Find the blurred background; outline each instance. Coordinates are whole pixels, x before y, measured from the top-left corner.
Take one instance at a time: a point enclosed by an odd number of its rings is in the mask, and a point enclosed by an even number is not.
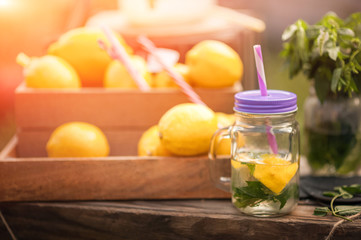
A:
[[[16,56],[20,51],[32,56],[39,56],[44,55],[49,44],[54,41],[63,33],[70,29],[84,25],[90,17],[107,10],[118,9],[120,0],[12,0],[0,0],[0,28],[1,32],[0,43],[0,150],[15,133],[14,112],[14,90],[22,80],[22,68],[15,63]],[[354,12],[361,11],[361,5],[359,0],[345,0],[341,1],[335,0],[305,0],[301,1],[291,0],[218,0],[219,5],[239,10],[249,10],[255,16],[263,20],[266,24],[266,29],[261,35],[261,40],[268,88],[286,90],[294,92],[299,96],[299,106],[298,119],[302,127],[303,117],[303,102],[308,93],[308,82],[302,75],[290,80],[287,71],[283,66],[283,62],[279,55],[282,48],[281,36],[284,29],[289,25],[301,18],[313,25],[327,12],[332,11],[343,18]],[[255,61],[251,59],[243,59],[243,61]]]

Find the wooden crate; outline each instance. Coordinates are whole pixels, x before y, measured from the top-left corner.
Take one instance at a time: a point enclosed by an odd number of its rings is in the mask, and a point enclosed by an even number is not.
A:
[[[130,199],[185,199],[208,198],[230,198],[229,194],[215,188],[210,179],[207,156],[189,157],[149,157],[121,156],[101,158],[44,158],[40,157],[26,158],[18,157],[16,153],[17,138],[15,136],[0,154],[0,202],[13,201],[41,201],[64,200],[107,200]],[[227,160],[225,165],[230,164]]]
[[[162,115],[170,108],[181,103],[189,102],[186,96],[178,89],[153,90],[149,92],[141,92],[137,90],[130,90],[94,88],[85,88],[77,90],[50,90],[30,89],[21,84],[16,90],[15,97],[15,116],[18,140],[17,149],[17,157],[46,157],[45,145],[52,131],[61,124],[72,121],[84,121],[95,125],[102,129],[109,140],[111,151],[110,156],[123,156],[136,155],[137,143],[142,133],[151,126],[157,124]],[[237,84],[233,87],[220,89],[199,89],[195,90],[209,107],[216,112],[233,113],[234,93],[241,91],[241,86]]]
[[[141,92],[137,90],[106,89],[100,88],[85,88],[77,90],[58,90],[30,89],[21,84],[16,90],[15,97],[15,116],[17,128],[16,136],[3,151],[0,156],[0,201],[100,200],[131,199],[179,199],[202,198],[222,198],[231,196],[215,187],[211,181],[208,166],[208,156],[186,157],[137,157],[137,144],[142,133],[151,126],[157,124],[162,115],[170,108],[181,103],[189,102],[186,96],[178,89],[153,90],[149,92]],[[99,158],[46,158],[46,144],[53,130],[60,125],[71,121],[84,121],[95,125],[102,129],[109,141],[111,152],[109,157]],[[217,89],[195,89],[207,106],[217,112],[233,113],[234,93],[242,90],[239,84],[231,88]]]

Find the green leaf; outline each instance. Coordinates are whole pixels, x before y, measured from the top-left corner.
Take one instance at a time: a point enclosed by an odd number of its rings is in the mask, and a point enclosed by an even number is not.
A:
[[[328,13],[316,24],[312,25],[308,25],[304,20],[300,19],[288,27],[284,32],[282,37],[285,42],[282,56],[288,66],[290,79],[296,76],[299,72],[303,72],[307,77],[315,82],[316,93],[318,98],[322,103],[327,97],[347,96],[351,96],[355,93],[359,93],[361,88],[361,54],[359,54],[361,50],[361,13],[358,12],[351,15],[345,20],[341,19],[334,13]]]
[[[276,198],[280,203],[280,209],[282,209],[285,205],[286,204],[288,199],[296,195],[298,196],[298,190],[299,192],[298,186],[297,184],[293,184],[289,186],[288,186],[284,192],[279,195],[275,196],[275,200]]]
[[[319,36],[318,36],[316,41],[317,43],[317,45],[316,45],[318,49],[319,55],[322,56],[324,51],[324,48],[326,43],[329,39],[329,33],[326,31],[323,30],[323,28],[320,32]]]
[[[261,201],[268,200],[271,198],[270,194],[267,192],[265,192],[265,187],[258,181],[247,181],[247,186],[239,188],[233,188],[234,193],[233,196],[237,201],[237,205],[241,208],[243,208],[249,206],[253,207],[260,203]]]
[[[326,196],[333,197],[330,204],[330,210],[328,207],[316,208],[314,210],[314,215],[322,216],[326,216],[328,214],[327,213],[331,212],[333,216],[335,216],[341,218],[345,220],[352,221],[352,219],[350,218],[344,217],[347,216],[357,214],[361,211],[361,206],[347,206],[341,205],[334,207],[333,204],[336,199],[340,197],[342,197],[346,199],[354,197],[355,194],[357,194],[361,193],[361,185],[359,184],[354,184],[347,186],[348,185],[338,186],[333,189],[336,191],[329,191],[323,192],[323,195]]]
[[[360,211],[361,213],[361,206],[355,206],[343,205],[339,205],[335,207],[335,212],[340,215],[343,216],[348,216],[358,214]]]
[[[323,192],[323,196],[332,197],[334,197],[340,194],[336,192],[326,191],[328,192]]]
[[[342,190],[347,192],[353,195],[357,194],[361,194],[361,185],[357,184],[353,184],[349,186],[345,185],[341,187]]]
[[[354,31],[352,29],[348,28],[341,28],[337,30],[337,33],[342,36],[354,37],[355,35]]]
[[[329,213],[331,212],[329,208],[327,207],[318,207],[314,209],[314,211],[313,215],[320,216],[325,216]]]
[[[321,26],[315,25],[311,25],[313,26],[309,26],[306,31],[306,35],[308,39],[312,40],[313,39],[317,39],[318,35],[320,34],[320,30],[324,28]]]
[[[290,39],[294,34],[297,30],[297,28],[296,24],[291,24],[293,25],[288,26],[285,30],[282,35],[282,40],[285,41]]]
[[[297,28],[296,35],[296,45],[298,50],[298,54],[302,62],[306,62],[308,58],[308,51],[307,53],[308,45],[308,40],[306,36],[306,34],[307,24],[302,20],[298,20],[296,23]]]
[[[234,193],[233,196],[236,200],[236,206],[242,208],[249,206],[253,207],[258,205],[264,201],[272,201],[276,202],[279,201],[280,205],[279,209],[282,209],[290,198],[295,198],[298,194],[298,184],[293,184],[287,187],[285,191],[278,195],[276,195],[265,187],[263,184],[258,181],[247,181],[247,186],[238,188],[234,187],[233,190]]]
[[[333,47],[331,48],[327,48],[327,50],[326,50],[329,55],[330,58],[335,61],[337,60],[338,54],[340,51],[340,47]]]
[[[337,87],[341,76],[342,70],[342,68],[336,68],[333,72],[331,83],[331,88],[332,92],[336,93]]]

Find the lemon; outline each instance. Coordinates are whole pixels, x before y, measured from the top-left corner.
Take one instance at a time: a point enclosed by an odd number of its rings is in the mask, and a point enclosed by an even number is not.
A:
[[[71,30],[62,35],[57,41],[49,46],[48,53],[62,58],[69,62],[77,72],[83,84],[82,85],[86,87],[99,87],[103,85],[102,83],[105,70],[108,65],[112,60],[105,50],[100,48],[97,40],[101,40],[108,44],[107,38],[101,30],[96,28],[83,27]],[[124,40],[120,35],[116,35],[119,41],[130,54],[132,52],[131,48],[126,44]]]
[[[154,125],[145,131],[142,135],[138,143],[138,155],[141,156],[171,156],[171,154],[163,145],[160,140],[159,135],[159,130],[157,125]]]
[[[46,148],[49,157],[104,157],[109,155],[109,145],[106,137],[102,131],[97,127],[91,124],[83,122],[70,122],[61,125],[54,130],[51,135],[47,143]]]
[[[165,71],[162,71],[158,73],[153,77],[153,87],[158,88],[178,88],[178,86],[174,81],[170,75]],[[175,71],[182,75],[184,81],[190,84],[189,71],[189,67],[186,65],[181,63],[177,63],[173,67]]]
[[[215,115],[216,115],[217,123],[218,128],[222,128],[229,127],[234,124],[235,120],[235,118],[234,114],[228,114],[220,112],[216,112]],[[216,151],[217,155],[230,155],[231,153],[231,138],[224,138],[219,141],[217,138],[218,144]],[[244,136],[240,133],[238,133],[237,136],[236,140],[237,144],[237,148],[240,148],[244,146],[245,142]]]
[[[135,81],[131,76],[126,68],[122,63],[117,60],[113,60],[106,69],[104,79],[104,87],[109,88],[116,88],[133,89],[138,87]],[[147,69],[145,60],[141,57],[135,55],[131,57],[131,61],[135,69],[137,69],[149,85],[152,85],[151,80],[151,75]]]
[[[190,67],[189,75],[194,85],[200,87],[218,88],[231,86],[236,82],[241,80],[243,73],[243,64],[239,55],[229,46],[222,42],[214,40],[204,40],[197,44],[186,53],[186,59],[185,63]]]
[[[192,156],[206,153],[209,149],[211,137],[217,129],[217,123],[215,113],[207,107],[202,105],[190,103],[183,103],[175,106],[166,112],[161,118],[158,125],[159,127],[160,137],[163,144],[167,150],[176,155],[185,156]]]
[[[298,169],[298,163],[291,163],[288,161],[271,154],[265,154],[263,157],[263,164],[256,164],[253,176],[257,179],[274,193],[279,194],[293,177],[296,173]]]
[[[216,112],[215,115],[216,115],[217,123],[218,128],[223,128],[228,127],[234,124],[236,119],[235,118],[234,114],[228,114],[221,112]]]
[[[30,58],[21,52],[17,57],[17,62],[24,67],[24,77],[26,86],[32,88],[81,88],[81,83],[77,74],[70,64],[64,60],[60,58],[55,56],[47,55],[40,57],[34,57]]]

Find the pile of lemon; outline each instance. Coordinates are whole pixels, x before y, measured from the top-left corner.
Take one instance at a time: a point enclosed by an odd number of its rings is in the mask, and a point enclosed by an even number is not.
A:
[[[97,87],[131,89],[136,89],[137,86],[125,67],[120,61],[112,59],[105,50],[100,47],[99,40],[110,44],[102,30],[94,28],[83,27],[68,31],[48,47],[46,55],[39,57],[30,57],[21,52],[18,56],[16,61],[23,66],[25,85],[30,88],[75,89],[83,87]],[[208,151],[211,138],[217,129],[231,125],[234,121],[233,116],[214,112],[206,106],[194,104],[180,104],[171,109],[160,119],[159,124],[148,129],[141,138],[138,145],[138,153],[142,156],[190,156],[204,154]],[[193,87],[214,88],[229,87],[242,80],[243,72],[243,63],[237,52],[223,42],[212,40],[205,40],[197,44],[186,53],[185,63],[176,62],[172,68],[183,76],[184,80]],[[71,122],[59,126],[52,134],[47,144],[48,157],[94,157],[107,156],[109,152],[109,144],[103,132],[95,126],[87,123],[79,122]],[[146,61],[143,57],[134,54],[133,50],[126,42],[121,35],[114,33],[128,55],[133,65],[142,75],[151,88],[174,88],[178,87],[166,71],[150,72]],[[228,154],[230,147],[228,141],[219,145],[219,153]]]
[[[102,29],[83,27],[68,31],[47,48],[47,55],[40,57],[29,57],[22,53],[18,55],[17,62],[24,67],[24,75],[26,86],[33,88],[65,88],[98,87],[132,89],[137,88],[137,86],[123,64],[117,60],[113,60],[106,51],[101,48],[99,44],[99,39],[108,45],[109,43]],[[212,40],[206,40],[197,44],[187,52],[185,64],[177,62],[173,67],[174,70],[181,74],[186,82],[195,87],[218,88],[231,86],[236,82],[241,80],[243,75],[243,64],[241,59],[237,53],[233,49],[223,42]],[[152,88],[172,88],[177,86],[169,75],[164,71],[153,73],[150,72],[145,59],[133,53],[133,49],[126,43],[122,36],[114,32],[117,38],[128,54],[134,67],[141,73],[143,77]]]

